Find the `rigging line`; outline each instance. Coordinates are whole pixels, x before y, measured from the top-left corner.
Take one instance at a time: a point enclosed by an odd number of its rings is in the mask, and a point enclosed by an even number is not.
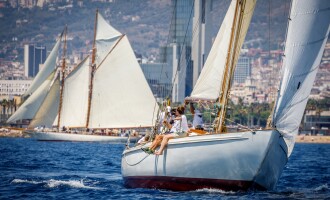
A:
[[[167,38],[166,47],[169,43],[170,38],[171,34],[171,28],[174,20],[176,7],[177,3],[177,1],[175,1],[175,5],[173,9],[172,14],[170,25],[170,26]],[[154,119],[155,117],[155,113],[157,102],[156,100],[155,102],[154,107],[153,111],[154,110],[153,114],[152,121],[153,122],[155,121],[155,124],[156,127],[157,119],[156,122]],[[163,72],[164,66],[164,64],[166,63],[162,62],[161,71],[159,77],[158,81],[159,80],[161,80]],[[156,94],[160,93],[160,87],[158,87],[156,91]],[[157,114],[156,118],[157,117],[158,118],[160,110],[161,109],[158,109]],[[166,49],[165,47],[165,52],[162,53],[166,54],[167,52],[167,47]],[[165,74],[166,76],[166,78],[168,78],[167,74]]]
[[[252,132],[256,131],[252,129],[247,126],[245,126],[234,121],[227,118],[224,119],[230,122],[234,123],[246,129],[251,131]]]
[[[269,53],[268,64],[271,58],[271,29],[270,31],[271,27],[271,0],[269,0],[268,11],[268,46],[269,44],[268,49]],[[274,92],[273,94],[272,86],[274,83],[274,67],[271,65],[273,65],[271,62],[270,66],[272,70],[271,71],[271,76],[270,87],[272,102],[274,98]]]
[[[182,53],[185,45],[183,45],[182,45],[180,53],[179,60],[176,71],[172,84],[172,86],[170,91],[172,94],[174,83],[175,79],[176,80],[178,73],[179,70],[178,70],[181,64],[181,59],[183,59],[185,58],[181,55],[183,55]],[[191,18],[194,8],[194,4],[193,2],[190,14],[189,20],[187,25],[185,34],[183,44],[185,44],[186,39],[187,37],[188,29],[192,16]],[[187,58],[191,58],[191,51],[190,53],[190,57]],[[186,51],[185,52],[186,54]]]
[[[174,83],[177,77],[178,73],[178,69],[180,68],[181,60],[182,59],[184,59],[183,54],[183,52],[182,54],[185,45],[189,27],[189,25],[191,21],[192,15],[194,8],[194,1],[191,7],[191,9],[188,23],[186,28],[183,44],[180,51],[179,60],[175,74],[171,85],[172,85],[168,95],[167,96],[171,95],[173,91],[173,89]],[[174,18],[176,15],[177,1],[175,1],[175,5],[173,9],[171,21],[169,33],[167,41],[167,46],[169,43],[169,42],[171,34],[171,29],[174,19]],[[159,80],[161,80],[161,77],[163,73],[163,68],[165,63],[163,63],[162,66]],[[167,52],[167,48],[166,48],[165,52],[166,54]],[[191,58],[191,54],[190,52],[190,57],[188,58]],[[158,89],[157,87],[158,91],[156,92],[159,92],[159,87]],[[168,64],[166,61],[166,65]],[[184,51],[185,53],[187,52],[185,51]],[[165,77],[168,78],[168,76]],[[158,119],[158,116],[157,117]]]
[[[175,5],[173,9],[172,14],[170,26],[168,35],[166,45],[170,44],[169,43],[170,38],[171,34],[171,28],[174,20],[175,14],[174,15],[175,11],[175,10],[177,2],[178,1],[175,1]],[[165,65],[164,61],[162,64],[161,71],[159,79],[160,81],[163,73],[164,63]],[[166,49],[165,49],[165,51],[168,51]],[[167,52],[165,52],[163,52],[165,53]]]
[[[125,159],[126,164],[130,166],[134,166],[137,165],[147,158],[150,154],[146,154],[144,158],[143,158],[139,161],[133,164],[128,163],[126,156],[127,153],[123,153],[125,154],[123,155]]]

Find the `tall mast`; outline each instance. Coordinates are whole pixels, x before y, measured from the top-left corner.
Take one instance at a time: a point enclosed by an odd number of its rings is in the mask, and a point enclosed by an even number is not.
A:
[[[242,23],[243,17],[246,1],[245,0],[239,1],[241,0],[237,0],[236,5],[234,17],[233,21],[232,32],[229,45],[230,45],[228,50],[225,69],[224,72],[224,76],[221,86],[222,84],[222,92],[219,99],[219,102],[221,106],[220,111],[218,115],[219,118],[218,123],[216,127],[216,132],[219,133],[224,132],[225,128],[225,123],[226,109],[228,102],[232,79],[234,72],[234,68],[235,68],[234,64],[234,60],[237,52],[235,50],[235,46],[236,48],[239,38],[239,34],[241,30]],[[238,20],[237,18],[238,15]]]
[[[98,14],[98,10],[97,8],[96,12],[94,28],[94,37],[92,53],[91,70],[90,84],[88,100],[87,118],[86,121],[86,128],[88,128],[89,124],[90,114],[91,108],[91,104],[93,89],[93,80],[94,74],[96,67],[95,59],[97,50],[95,45],[96,41],[96,32],[97,28]]]
[[[63,92],[64,88],[65,72],[66,64],[66,60],[65,58],[66,54],[67,36],[67,26],[65,26],[64,33],[64,39],[63,54],[62,59],[61,74],[60,92],[59,110],[58,111],[58,129],[60,128],[61,112],[62,108]]]

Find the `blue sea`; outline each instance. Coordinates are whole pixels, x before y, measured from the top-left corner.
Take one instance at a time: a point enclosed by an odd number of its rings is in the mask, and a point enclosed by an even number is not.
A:
[[[284,170],[275,190],[269,191],[227,192],[214,189],[204,189],[187,192],[178,192],[155,189],[130,189],[124,187],[121,175],[121,154],[125,147],[124,144],[94,143],[64,142],[39,142],[32,139],[22,138],[0,138],[0,199],[106,199],[201,199],[330,199],[330,144],[297,144]]]

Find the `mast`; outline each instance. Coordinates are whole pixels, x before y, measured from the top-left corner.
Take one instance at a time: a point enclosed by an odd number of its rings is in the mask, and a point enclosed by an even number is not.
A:
[[[91,109],[91,104],[93,89],[93,83],[94,75],[96,67],[95,59],[96,55],[96,51],[97,51],[95,44],[96,44],[96,34],[97,26],[98,14],[98,10],[97,8],[96,12],[94,28],[94,38],[92,52],[91,70],[90,84],[88,100],[87,118],[86,121],[86,128],[88,128],[89,124],[90,115]]]
[[[65,74],[66,62],[65,58],[66,54],[67,36],[67,27],[66,25],[64,32],[64,41],[63,54],[61,70],[61,75],[60,92],[59,108],[58,111],[58,130],[60,127],[61,114],[62,106],[63,94],[64,84]]]
[[[224,73],[224,77],[221,85],[222,87],[222,91],[220,95],[219,102],[221,106],[220,111],[218,115],[219,119],[216,128],[216,133],[220,133],[225,131],[225,123],[226,109],[228,102],[233,74],[234,74],[234,67],[235,69],[234,61],[236,54],[235,48],[237,45],[242,24],[243,16],[246,2],[245,0],[239,1],[241,0],[237,0],[236,5],[234,17],[233,21],[232,32],[230,39],[230,44],[228,51]],[[238,20],[237,18],[238,15]]]

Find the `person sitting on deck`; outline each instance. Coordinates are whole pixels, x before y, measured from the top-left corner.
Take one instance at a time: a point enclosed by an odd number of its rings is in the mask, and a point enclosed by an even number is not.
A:
[[[163,121],[165,120],[170,121],[171,115],[171,107],[169,106],[168,105],[167,101],[164,101],[163,103],[163,107],[162,109],[163,111],[159,113],[159,123],[158,125],[160,134],[161,133],[165,133],[167,131],[166,127],[163,126]]]
[[[195,108],[192,102],[190,104],[190,112],[192,113],[193,117],[193,127],[191,128],[199,130],[203,130],[203,116],[200,110],[199,109],[195,109]]]
[[[149,149],[150,152],[154,152],[157,147],[159,146],[161,140],[161,146],[159,150],[154,153],[157,155],[162,155],[164,149],[170,139],[181,136],[186,136],[186,134],[189,128],[188,127],[187,119],[185,115],[184,114],[184,110],[185,110],[184,106],[181,106],[176,109],[174,121],[173,125],[168,122],[169,121],[164,120],[164,122],[163,122],[166,127],[170,129],[170,133],[168,134],[162,135],[158,135],[151,145]]]
[[[137,145],[143,145],[147,143],[149,141],[150,135],[147,134],[141,138],[137,143]]]

